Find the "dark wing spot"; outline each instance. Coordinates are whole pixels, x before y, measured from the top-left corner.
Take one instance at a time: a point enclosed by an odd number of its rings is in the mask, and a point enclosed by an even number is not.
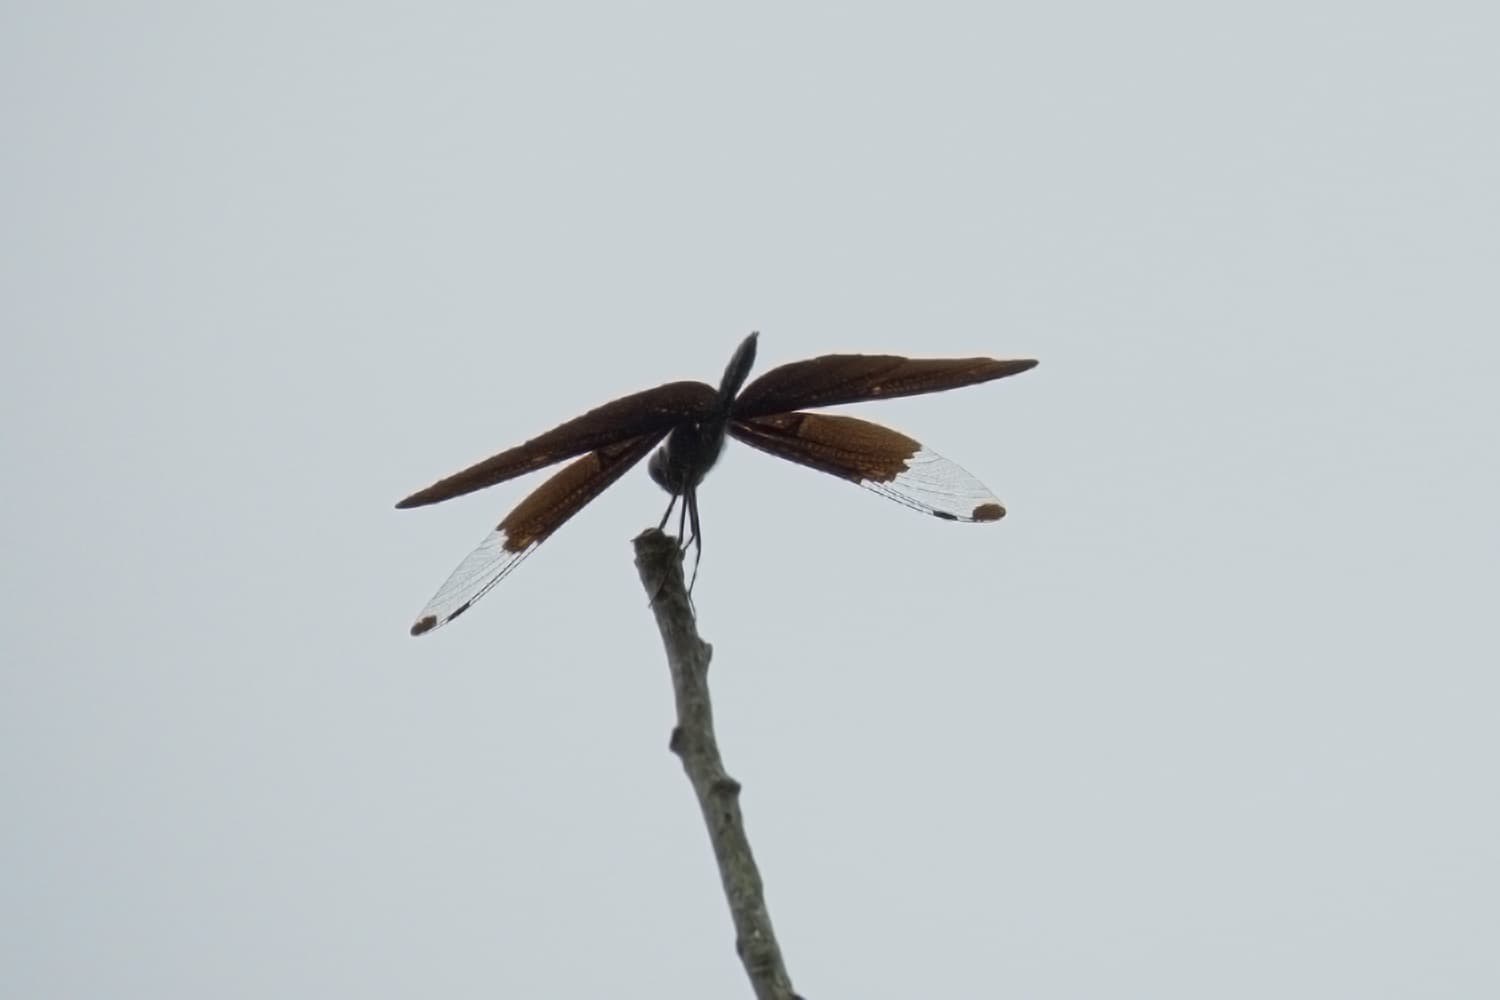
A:
[[[419,636],[427,632],[436,627],[437,621],[435,616],[429,615],[421,618],[411,626],[410,635],[414,637]]]
[[[999,503],[986,503],[975,507],[971,515],[972,519],[977,522],[986,522],[1000,520],[1005,514],[1005,510]]]

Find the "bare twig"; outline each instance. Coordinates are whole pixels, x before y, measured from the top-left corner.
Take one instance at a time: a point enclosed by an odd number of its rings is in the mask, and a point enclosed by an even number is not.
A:
[[[694,614],[684,586],[681,555],[675,539],[656,529],[648,529],[634,540],[637,570],[649,597],[667,653],[676,703],[677,725],[671,736],[670,749],[680,757],[698,800],[706,824],[736,932],[736,947],[758,1000],[800,1000],[792,990],[765,904],[762,882],[747,839],[739,803],[740,784],[725,772],[717,747],[706,675],[712,650],[698,635]]]

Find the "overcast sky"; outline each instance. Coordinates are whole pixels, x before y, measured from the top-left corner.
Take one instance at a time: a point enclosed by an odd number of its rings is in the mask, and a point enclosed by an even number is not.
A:
[[[695,600],[709,641],[720,730],[794,983],[810,1000],[945,997],[1358,1000],[1500,996],[1499,434],[1500,128],[1492,4],[847,4],[5,4],[0,25],[3,630],[0,639],[0,996],[20,998],[698,998],[749,996],[697,807],[667,741],[673,715],[667,671],[628,543],[666,504],[641,467],[607,492],[458,623],[416,641],[405,630],[447,573],[540,476],[427,510],[393,511],[403,494],[615,396],[677,378],[714,380],[745,333],[761,330],[759,369],[829,351],[1040,358],[1036,371],[978,388],[858,408],[965,466],[1001,497],[1011,513],[999,524],[947,524],[733,443],[701,492],[707,542]]]

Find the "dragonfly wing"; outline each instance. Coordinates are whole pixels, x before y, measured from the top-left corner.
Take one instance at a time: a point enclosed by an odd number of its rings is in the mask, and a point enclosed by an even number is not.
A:
[[[410,632],[420,636],[457,618],[494,587],[563,524],[653,449],[668,432],[661,431],[614,443],[595,450],[564,467],[520,502],[482,542],[463,560],[420,613]]]
[[[748,418],[808,408],[929,393],[976,384],[1024,372],[1038,363],[1029,359],[1001,360],[986,358],[946,359],[916,359],[886,355],[834,355],[822,356],[776,367],[752,381],[737,397],[733,411],[736,417]]]
[[[901,433],[873,423],[845,416],[796,412],[731,421],[729,434],[760,450],[852,482],[906,506],[946,520],[981,522],[998,520],[1006,514],[1002,505],[984,485],[961,467]]]
[[[588,452],[659,431],[664,433],[679,423],[706,418],[712,412],[718,393],[705,383],[686,381],[666,384],[609,402],[530,440],[473,465],[399,501],[397,508],[424,506],[463,495]]]

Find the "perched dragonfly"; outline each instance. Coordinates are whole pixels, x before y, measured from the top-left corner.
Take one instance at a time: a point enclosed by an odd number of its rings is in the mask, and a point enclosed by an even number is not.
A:
[[[397,503],[398,508],[420,507],[464,495],[576,456],[575,460],[525,497],[454,571],[421,612],[410,631],[415,637],[446,624],[466,611],[575,514],[661,443],[648,464],[649,475],[672,497],[660,525],[663,529],[680,499],[679,539],[686,527],[701,559],[697,488],[721,452],[726,434],[771,454],[850,481],[917,510],[947,520],[977,522],[998,521],[1006,512],[998,500],[971,474],[902,433],[852,417],[801,412],[808,408],[929,393],[985,382],[1026,371],[1038,363],[1029,359],[916,359],[885,355],[826,355],[777,367],[744,386],[755,358],[758,334],[752,333],[738,347],[717,389],[697,381],[672,382],[609,402],[528,441],[445,478]]]

